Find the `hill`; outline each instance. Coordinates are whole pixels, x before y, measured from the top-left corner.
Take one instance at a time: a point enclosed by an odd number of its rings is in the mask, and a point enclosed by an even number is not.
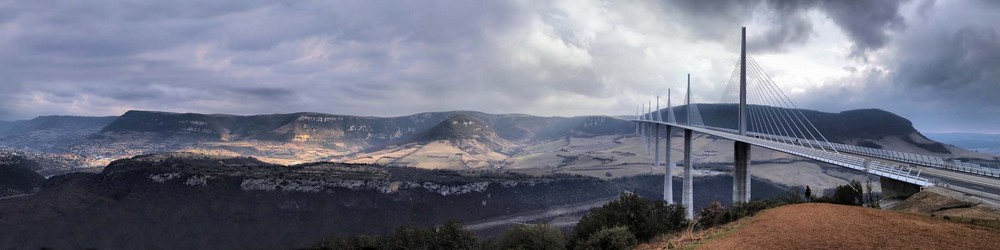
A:
[[[32,193],[38,187],[44,182],[45,178],[38,174],[33,169],[38,167],[38,163],[19,155],[0,153],[0,197]]]
[[[1000,234],[1000,230],[953,222],[919,215],[894,212],[860,207],[817,203],[807,203],[779,207],[766,210],[753,217],[738,221],[702,242],[699,248],[712,249],[816,249],[839,248],[862,249],[888,248],[895,249],[925,248],[930,249],[1000,249],[1000,241],[995,240]],[[659,242],[647,247],[652,248],[665,242]]]
[[[0,123],[0,145],[4,145],[17,148],[29,148],[33,150],[48,153],[73,151],[72,147],[85,142],[87,136],[99,131],[119,117],[93,117],[71,116],[40,116],[30,120],[15,121]]]
[[[0,233],[0,245],[17,249],[35,249],[46,247],[60,249],[88,248],[109,249],[268,249],[304,247],[331,236],[387,233],[401,225],[427,227],[453,220],[467,222],[614,196],[624,188],[596,178],[563,175],[540,177],[503,173],[476,173],[389,167],[360,164],[314,163],[287,166],[265,163],[252,158],[240,157],[233,158],[182,153],[137,156],[112,162],[100,173],[77,173],[55,176],[44,182],[39,193],[26,197],[0,200]]]
[[[837,113],[830,113],[804,109],[793,110],[791,109],[775,108],[773,112],[801,113],[828,141],[875,148],[887,148],[899,151],[927,154],[942,155],[950,155],[956,149],[929,139],[914,128],[910,121],[893,113],[878,109],[866,109],[850,110]],[[737,104],[698,104],[698,109],[706,125],[725,128],[736,129]],[[683,105],[672,108],[678,122],[686,123],[687,106]],[[658,111],[666,118],[667,109]]]
[[[103,118],[67,117],[40,117],[32,120],[0,123],[4,136],[0,137],[0,148],[12,148],[24,153],[42,153],[67,159],[65,166],[41,169],[48,175],[70,171],[97,171],[115,159],[157,152],[187,152],[227,156],[250,156],[270,163],[287,164],[321,161],[407,166],[432,169],[468,169],[501,168],[536,174],[543,172],[567,172],[604,177],[640,174],[637,165],[647,164],[651,160],[638,140],[630,136],[635,130],[634,124],[625,120],[605,116],[545,117],[517,114],[490,114],[468,111],[432,112],[396,117],[373,117],[310,113],[270,114],[245,116],[218,114],[175,113],[133,110],[119,117]],[[802,110],[832,141],[865,146],[889,148],[901,151],[936,155],[948,158],[990,158],[925,139],[906,119],[881,110],[860,110],[831,113]],[[715,147],[707,143],[717,139],[699,136],[696,140],[704,162],[727,162],[729,147]],[[734,105],[706,104],[700,106],[706,122],[720,126],[729,124],[725,118],[736,110]],[[674,107],[682,123],[685,107]]]

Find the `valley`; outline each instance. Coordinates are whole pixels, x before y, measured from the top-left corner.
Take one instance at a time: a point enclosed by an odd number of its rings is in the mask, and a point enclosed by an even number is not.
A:
[[[630,121],[606,116],[544,117],[511,114],[499,115],[465,111],[427,113],[387,118],[305,113],[242,116],[130,111],[117,118],[44,117],[5,124],[0,130],[0,170],[27,182],[4,181],[0,203],[0,231],[15,233],[0,235],[0,244],[7,246],[50,247],[144,248],[160,244],[192,248],[252,248],[262,246],[308,246],[328,237],[387,233],[399,226],[431,227],[454,219],[485,237],[494,237],[505,228],[521,223],[549,223],[569,228],[589,209],[600,206],[626,191],[656,200],[662,197],[664,167],[651,167],[650,145],[644,144]],[[788,189],[810,186],[817,195],[866,176],[862,173],[765,149],[751,149],[753,198],[783,196]],[[855,134],[833,129],[831,141],[954,158],[992,160],[991,155],[966,151],[926,139],[907,122],[881,112],[860,113],[882,124],[852,129],[884,126],[893,128]],[[733,142],[717,137],[696,133],[692,144],[696,192],[693,205],[697,210],[716,200],[728,204],[732,196]],[[682,134],[674,133],[671,148],[674,190],[681,190]],[[857,119],[858,111],[837,114],[809,113],[832,121]],[[680,201],[681,192],[674,192],[674,201]],[[115,230],[95,234],[105,227]]]

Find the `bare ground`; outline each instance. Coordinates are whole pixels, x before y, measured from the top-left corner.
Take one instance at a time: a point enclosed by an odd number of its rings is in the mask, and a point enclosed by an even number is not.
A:
[[[734,249],[738,248],[777,249],[854,248],[902,248],[961,249],[1000,249],[1000,231],[971,225],[943,221],[917,215],[899,213],[849,206],[825,204],[798,204],[768,210],[751,219],[747,225],[734,232],[729,236],[703,245],[709,249]]]
[[[703,237],[707,239],[693,244],[683,244],[685,248],[726,249],[909,249],[1000,249],[1000,230],[968,224],[949,221],[936,217],[850,206],[812,203],[781,206],[764,211],[756,216],[727,225]],[[641,249],[665,249],[669,243],[665,241],[642,245]]]

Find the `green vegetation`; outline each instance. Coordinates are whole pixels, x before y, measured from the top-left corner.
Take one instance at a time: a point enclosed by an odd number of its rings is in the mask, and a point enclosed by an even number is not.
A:
[[[544,249],[627,249],[648,241],[659,235],[680,232],[686,230],[691,226],[706,228],[734,221],[780,205],[803,202],[798,190],[792,190],[785,196],[768,200],[755,200],[748,203],[740,203],[728,208],[716,201],[701,210],[694,226],[685,217],[685,208],[680,205],[668,205],[661,201],[652,201],[631,193],[622,194],[619,198],[599,208],[593,209],[581,219],[568,238],[561,231],[550,225],[516,225],[505,231],[499,239],[489,239],[480,242],[473,234],[452,221],[443,226],[427,230],[404,227],[397,229],[394,234],[383,236],[371,236],[367,235],[335,239],[316,245],[315,249]]]
[[[366,235],[344,238],[338,238],[318,244],[312,249],[342,249],[344,250],[361,249],[475,249],[480,248],[476,236],[453,220],[442,226],[428,230],[405,227],[400,227],[393,235],[387,236],[372,236]]]
[[[497,245],[501,249],[520,249],[553,250],[566,249],[566,240],[561,231],[550,225],[543,224],[530,226],[526,225],[516,225],[504,232]]]
[[[574,230],[570,245],[581,243],[588,240],[590,236],[602,230],[614,227],[626,227],[631,234],[639,241],[647,241],[657,235],[682,229],[687,225],[683,205],[668,205],[661,201],[654,202],[631,193],[625,193],[617,200],[610,202],[602,207],[593,209],[579,221]]]
[[[746,203],[737,203],[732,206],[727,208],[718,202],[713,202],[708,206],[703,208],[699,211],[698,222],[698,226],[702,228],[707,228],[738,220],[741,218],[752,216],[763,210],[793,203],[782,200],[753,200]]]
[[[576,249],[596,250],[603,249],[629,249],[638,244],[638,242],[634,235],[630,231],[628,227],[618,226],[619,227],[605,228],[595,233],[582,242],[577,245]]]
[[[850,183],[846,185],[837,186],[832,194],[817,198],[812,201],[816,202],[827,203],[846,205],[871,207],[872,208],[880,208],[879,195],[873,191],[873,181],[869,178],[864,185],[864,187],[860,181],[854,180],[850,181]]]

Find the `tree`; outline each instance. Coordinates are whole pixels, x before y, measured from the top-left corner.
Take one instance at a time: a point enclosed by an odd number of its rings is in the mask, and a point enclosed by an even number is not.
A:
[[[817,199],[814,201],[846,205],[862,205],[864,201],[862,184],[858,180],[853,180],[847,185],[837,186],[831,196],[825,196]]]
[[[433,234],[430,231],[406,226],[402,226],[394,232],[388,245],[387,249],[427,249]]]
[[[580,243],[586,240],[593,234],[601,230],[608,228],[622,226],[627,228],[637,240],[646,241],[659,234],[681,229],[687,224],[683,206],[679,205],[667,205],[661,201],[654,203],[633,193],[624,193],[616,200],[610,202],[599,208],[593,209],[580,220],[574,230],[570,244]]]
[[[435,229],[432,245],[430,243],[430,249],[475,249],[477,246],[477,238],[473,233],[465,229],[455,221],[450,221],[441,227]]]
[[[595,250],[614,249],[630,249],[639,243],[637,240],[627,227],[619,226],[620,227],[606,228],[601,230],[590,236],[582,244],[578,245],[577,249]]]
[[[533,226],[523,225],[517,225],[505,231],[501,237],[498,245],[500,249],[540,250],[555,250],[566,249],[566,240],[561,231],[550,225],[542,224]]]
[[[866,181],[865,185],[864,206],[872,208],[880,209],[880,201],[879,194],[873,191],[873,179],[869,177]]]
[[[718,201],[713,201],[707,206],[702,208],[699,212],[699,220],[700,224],[708,227],[712,226],[726,222],[726,218],[724,218],[727,212],[725,207]]]
[[[338,238],[323,242],[312,248],[314,249],[332,249],[355,250],[384,249],[383,241],[381,237],[373,236],[364,235],[345,238]]]

